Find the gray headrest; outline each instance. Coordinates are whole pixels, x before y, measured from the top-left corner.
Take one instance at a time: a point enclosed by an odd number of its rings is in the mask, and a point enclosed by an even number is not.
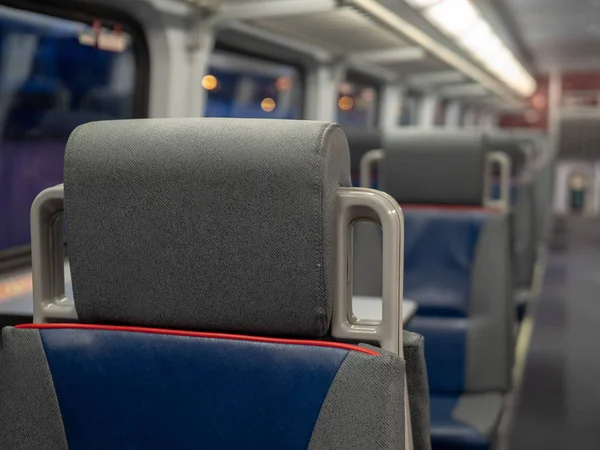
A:
[[[485,178],[484,174],[486,153],[482,133],[429,130],[410,130],[385,133],[384,140],[385,159],[380,163],[379,170],[382,189],[391,195],[400,203],[457,204],[481,205],[484,191]]]
[[[347,137],[350,151],[351,165],[351,172],[358,172],[360,169],[360,161],[364,154],[373,149],[382,149],[382,137],[379,131],[370,129],[358,128],[353,128],[343,127]]]
[[[89,123],[76,129],[68,142],[65,163],[65,205],[73,286],[77,312],[81,322],[127,324],[140,326],[315,337],[326,335],[332,314],[334,209],[337,187],[349,185],[349,153],[345,135],[337,125],[321,122],[274,120],[220,119],[148,119]]]

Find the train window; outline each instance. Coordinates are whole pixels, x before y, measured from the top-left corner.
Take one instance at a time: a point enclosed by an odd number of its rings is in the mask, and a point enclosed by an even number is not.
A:
[[[338,111],[337,120],[340,125],[344,125],[356,127],[371,128],[376,126],[377,112],[377,90],[375,86],[350,81],[346,81],[340,84],[338,99]]]
[[[202,85],[207,91],[207,98],[205,112],[205,116],[210,117],[269,118],[284,119],[302,119],[303,90],[300,71],[294,66],[275,63],[219,50],[216,50],[211,56],[208,74],[203,77]]]
[[[63,158],[65,145],[72,130],[80,124],[95,120],[128,118],[134,116],[134,100],[139,94],[134,95],[138,59],[134,53],[138,46],[133,40],[134,35],[117,23],[109,23],[89,17],[89,21],[77,21],[0,5],[0,202],[3,212],[0,216],[0,253],[17,248],[26,248],[29,243],[29,212],[32,201],[41,190],[63,182]]]

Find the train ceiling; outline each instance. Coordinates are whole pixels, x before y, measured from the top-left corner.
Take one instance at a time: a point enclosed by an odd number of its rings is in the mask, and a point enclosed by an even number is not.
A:
[[[428,92],[439,92],[442,96],[514,108],[522,105],[522,100],[533,93],[536,85],[525,64],[521,64],[519,55],[513,52],[510,44],[503,45],[502,35],[494,33],[491,25],[490,47],[477,54],[472,50],[481,46],[466,47],[457,36],[455,27],[454,35],[425,13],[434,3],[463,2],[470,4],[470,0],[406,0],[367,0],[212,0],[211,5],[211,19],[219,28],[243,31],[298,51],[310,54],[323,61],[342,62],[349,66],[368,71],[389,81],[397,80]],[[473,24],[480,28],[489,25],[483,12]],[[496,58],[491,63],[483,56],[499,49]],[[465,20],[461,26],[469,27]]]

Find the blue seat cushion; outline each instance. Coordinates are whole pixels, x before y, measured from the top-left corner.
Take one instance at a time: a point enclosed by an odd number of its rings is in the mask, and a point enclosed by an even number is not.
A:
[[[428,374],[429,390],[433,393],[447,393],[462,392],[465,388],[466,354],[466,336],[468,328],[468,319],[463,318],[431,317],[416,315],[407,326],[408,330],[422,335],[425,340],[425,356]]]
[[[471,285],[471,273],[476,253],[477,245],[481,231],[485,224],[490,211],[480,208],[461,208],[432,205],[403,205],[405,229],[404,296],[419,303],[419,315],[436,316],[465,317],[469,316],[469,301]]]
[[[484,393],[485,394],[457,395],[432,395],[430,399],[431,421],[431,438],[433,450],[486,450],[490,449],[494,440],[502,409],[502,395],[495,393]]]
[[[339,343],[300,341],[137,328],[50,324],[31,326],[40,328],[40,335],[53,380],[70,450],[142,449],[149,450],[201,448],[219,449],[270,449],[279,448],[303,450],[307,448],[322,405],[336,374],[348,353],[357,351],[378,356],[374,350]]]
[[[511,206],[515,204],[517,200],[518,190],[518,181],[512,179],[509,191],[510,201]],[[495,180],[492,182],[491,193],[491,199],[495,200],[499,200],[501,197],[501,186],[499,180]]]

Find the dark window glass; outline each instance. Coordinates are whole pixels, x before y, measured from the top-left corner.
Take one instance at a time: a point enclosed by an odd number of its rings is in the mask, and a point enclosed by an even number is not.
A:
[[[132,116],[134,83],[136,68],[131,36],[118,25],[92,21],[84,23],[12,8],[0,6],[0,206],[3,212],[0,216],[0,251],[29,244],[29,212],[32,201],[41,190],[63,182],[63,160],[65,144],[71,131],[78,125],[95,120],[128,118]]]
[[[211,57],[209,72],[201,81],[204,88],[208,91],[205,112],[205,116],[210,117],[271,118],[284,119],[301,119],[302,115],[303,91],[300,72],[293,66],[278,64],[222,51],[215,51]]]
[[[377,90],[375,86],[348,81],[341,83],[339,90],[337,109],[337,120],[340,125],[345,126],[371,128],[376,126],[377,112]]]

